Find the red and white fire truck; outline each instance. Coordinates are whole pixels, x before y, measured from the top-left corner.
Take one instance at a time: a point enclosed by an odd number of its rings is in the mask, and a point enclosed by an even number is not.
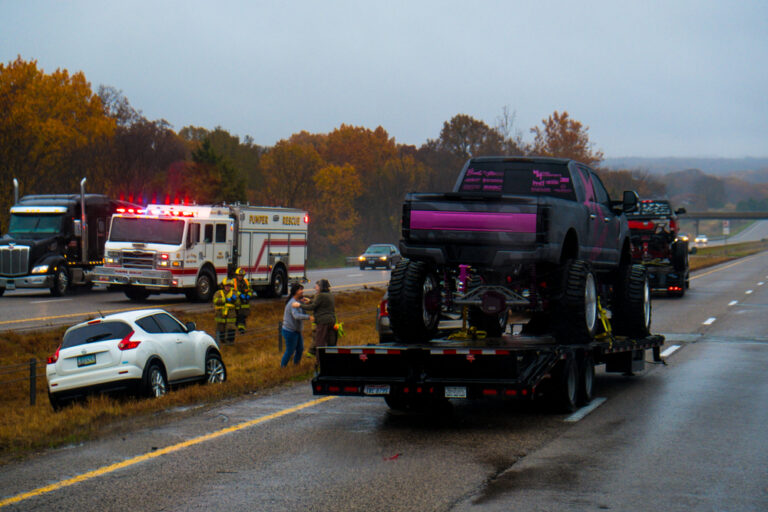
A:
[[[192,301],[210,301],[218,283],[238,267],[242,268],[254,289],[262,296],[278,296],[286,293],[288,281],[306,281],[308,214],[303,210],[274,207],[259,207],[244,205],[189,206],[183,205],[151,204],[143,209],[120,209],[112,217],[109,237],[106,243],[104,265],[95,269],[96,282],[121,287],[130,299],[142,300],[152,293],[184,293]]]

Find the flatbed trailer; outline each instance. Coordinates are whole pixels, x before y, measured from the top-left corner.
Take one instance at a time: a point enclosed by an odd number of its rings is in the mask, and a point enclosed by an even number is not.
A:
[[[550,336],[505,335],[501,337],[478,340],[439,339],[426,344],[385,343],[376,345],[323,347],[319,349],[316,376],[311,380],[314,395],[362,396],[383,397],[392,409],[407,409],[420,407],[425,404],[450,399],[468,399],[491,398],[514,400],[544,400],[558,411],[569,412],[592,400],[595,365],[604,364],[607,372],[633,374],[644,369],[646,351],[651,350],[655,361],[661,361],[660,352],[665,337],[657,335],[636,339],[605,335],[587,344],[574,345],[559,344]]]

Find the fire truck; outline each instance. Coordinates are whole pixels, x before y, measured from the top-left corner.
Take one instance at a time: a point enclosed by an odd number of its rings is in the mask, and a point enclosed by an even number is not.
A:
[[[309,218],[307,212],[296,209],[242,205],[187,206],[183,205],[151,204],[143,209],[121,208],[112,217],[109,237],[105,245],[105,263],[94,271],[97,282],[121,288],[131,300],[143,300],[153,293],[185,293],[190,301],[210,301],[219,281],[241,267],[259,296],[273,297],[286,294],[288,281],[306,281],[307,241]]]

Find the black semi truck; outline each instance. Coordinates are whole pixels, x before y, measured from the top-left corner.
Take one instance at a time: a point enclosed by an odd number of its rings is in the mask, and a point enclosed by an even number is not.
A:
[[[52,295],[60,297],[76,287],[90,287],[93,283],[93,271],[96,266],[103,264],[104,246],[108,234],[109,220],[118,207],[138,207],[133,204],[111,199],[105,195],[85,193],[85,177],[80,182],[80,194],[27,195],[19,199],[18,181],[14,179],[14,204],[11,208],[8,232],[0,240],[0,296],[6,291],[21,288],[50,289]]]

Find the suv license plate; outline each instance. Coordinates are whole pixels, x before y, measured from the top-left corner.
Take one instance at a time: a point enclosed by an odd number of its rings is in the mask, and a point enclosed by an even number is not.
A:
[[[96,354],[87,354],[89,355],[77,356],[77,363],[78,367],[81,367],[96,364]]]
[[[365,385],[364,390],[365,395],[390,395],[390,385]]]
[[[467,398],[467,388],[462,386],[447,386],[445,389],[445,398]]]

